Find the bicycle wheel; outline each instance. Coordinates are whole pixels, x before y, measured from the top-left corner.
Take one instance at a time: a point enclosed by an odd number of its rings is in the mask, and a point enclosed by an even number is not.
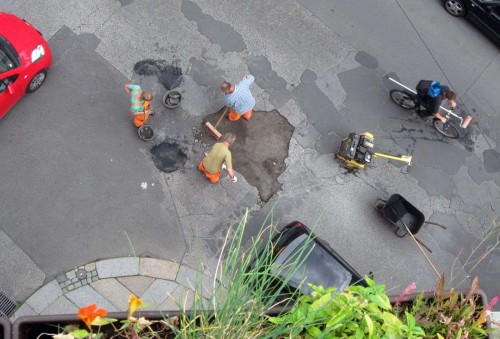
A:
[[[459,136],[459,132],[456,127],[452,125],[449,123],[443,123],[442,121],[438,119],[434,119],[433,121],[433,125],[437,132],[446,137],[453,139],[457,139]]]
[[[397,90],[391,90],[390,92],[390,96],[391,100],[399,106],[404,109],[411,110],[415,109],[417,106],[417,102],[415,96],[412,94],[403,90],[399,90],[395,89]]]

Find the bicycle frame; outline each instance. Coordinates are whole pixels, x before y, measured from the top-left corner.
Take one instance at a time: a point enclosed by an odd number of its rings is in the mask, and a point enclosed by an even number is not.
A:
[[[441,106],[440,105],[440,109],[447,113],[446,114],[446,119],[449,120],[450,115],[454,117],[459,120],[460,120],[460,127],[464,128],[468,126],[463,126],[464,120],[462,117],[445,108]],[[416,95],[417,95],[417,92],[410,88],[404,85],[396,80],[389,77],[390,76],[384,76],[388,79],[407,90]]]

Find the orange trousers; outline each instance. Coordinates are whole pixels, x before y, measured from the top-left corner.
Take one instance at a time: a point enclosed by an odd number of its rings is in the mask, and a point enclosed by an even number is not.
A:
[[[137,114],[135,115],[134,116],[134,125],[138,128],[144,125],[148,119],[149,117],[149,115],[147,114]]]
[[[217,172],[213,174],[208,172],[205,168],[202,161],[201,161],[198,167],[199,170],[204,173],[211,183],[217,183],[219,180],[221,173],[220,171]]]
[[[239,114],[236,112],[231,108],[230,109],[228,117],[230,121],[236,121],[240,119],[243,116],[247,121],[251,119],[252,113],[252,109],[243,114]]]
[[[134,125],[138,128],[144,125],[149,118],[149,114],[139,114],[131,113],[134,114]],[[143,107],[144,111],[145,111],[150,108],[150,102],[146,101],[145,101],[143,105]]]

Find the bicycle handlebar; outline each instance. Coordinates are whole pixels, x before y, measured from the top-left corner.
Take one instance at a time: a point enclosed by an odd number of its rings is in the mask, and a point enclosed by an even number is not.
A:
[[[416,95],[417,93],[417,92],[410,88],[402,84],[396,80],[391,78],[387,75],[384,77],[390,80],[400,86]],[[454,116],[455,117],[460,120],[460,126],[462,126],[463,122],[464,119],[460,116],[445,108],[441,106],[440,105],[440,109],[441,109],[450,115]]]

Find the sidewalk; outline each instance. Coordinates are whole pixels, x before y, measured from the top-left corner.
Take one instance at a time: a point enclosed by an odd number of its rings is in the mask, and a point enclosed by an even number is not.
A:
[[[12,322],[21,316],[36,315],[77,314],[79,308],[94,303],[110,312],[127,311],[129,296],[134,294],[143,300],[148,306],[142,310],[178,310],[181,303],[185,309],[190,309],[193,301],[193,287],[200,283],[204,286],[202,292],[204,298],[210,298],[213,279],[208,276],[185,265],[181,265],[172,261],[149,258],[143,258],[123,257],[98,261],[84,265],[60,275],[55,279],[38,290],[26,300],[10,319]]]
[[[87,264],[62,274],[35,292],[14,314],[10,319],[13,323],[18,318],[23,316],[40,315],[77,314],[79,308],[96,303],[99,308],[104,308],[109,312],[127,311],[129,295],[134,294],[140,298],[148,305],[142,310],[179,310],[178,304],[182,304],[184,309],[190,309],[192,305],[194,285],[203,286],[202,294],[207,303],[211,294],[213,278],[185,265],[179,264],[171,261],[151,258],[142,258],[125,257],[121,258],[103,260]],[[500,322],[500,312],[493,312],[490,316],[491,321]],[[500,339],[500,329],[490,336],[495,339]]]

